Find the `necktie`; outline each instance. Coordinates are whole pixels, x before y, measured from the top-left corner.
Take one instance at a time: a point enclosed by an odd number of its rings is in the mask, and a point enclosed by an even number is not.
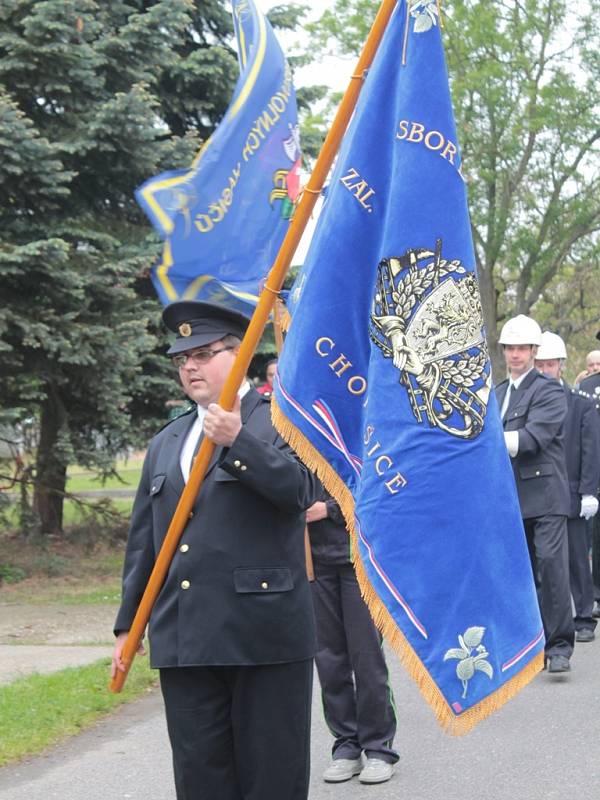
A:
[[[506,393],[503,404],[502,413],[501,415],[503,420],[506,418],[508,410],[513,400],[516,389],[515,384],[510,384],[509,388]]]

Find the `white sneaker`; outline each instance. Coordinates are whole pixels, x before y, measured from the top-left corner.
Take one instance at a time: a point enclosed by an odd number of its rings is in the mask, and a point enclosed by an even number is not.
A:
[[[325,782],[342,782],[350,780],[354,775],[362,774],[362,761],[360,757],[356,759],[333,759],[331,763],[322,775]]]
[[[366,784],[374,784],[388,781],[392,776],[394,769],[393,764],[387,762],[383,760],[375,758],[367,758],[366,764],[360,773],[359,782]]]

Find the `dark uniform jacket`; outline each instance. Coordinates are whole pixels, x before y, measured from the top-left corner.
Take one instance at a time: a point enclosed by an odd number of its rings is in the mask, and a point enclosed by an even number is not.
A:
[[[594,400],[598,400],[600,397],[600,373],[594,373],[581,381],[579,385],[580,389],[590,395]]]
[[[568,407],[565,430],[565,439],[566,459],[570,493],[570,505],[569,518],[579,518],[581,509],[581,496],[586,495],[596,496],[600,480],[600,421],[590,397],[583,392],[572,389],[565,385],[563,387],[567,399]]]
[[[327,517],[309,524],[309,535],[313,560],[317,563],[332,565],[342,565],[351,563],[350,556],[350,538],[345,526],[345,520],[337,502],[322,488],[319,500],[325,502],[327,507]]]
[[[567,404],[564,390],[558,382],[533,369],[525,377],[517,390],[513,392],[503,423],[504,431],[519,431],[519,444],[517,456],[511,459],[523,519],[552,515],[569,515],[570,503],[563,438]],[[495,388],[500,409],[510,383],[507,379]]]
[[[243,428],[230,449],[217,447],[191,516],[150,619],[149,633],[152,667],[212,665],[245,665],[283,663],[311,658],[316,647],[310,590],[306,575],[304,548],[305,509],[317,499],[319,486],[312,474],[301,464],[271,425],[269,402],[252,389],[242,399],[241,409]],[[184,486],[179,460],[182,447],[195,418],[195,412],[173,420],[154,437],[149,446],[133,510],[124,566],[122,603],[115,624],[116,631],[129,629],[156,557]]]

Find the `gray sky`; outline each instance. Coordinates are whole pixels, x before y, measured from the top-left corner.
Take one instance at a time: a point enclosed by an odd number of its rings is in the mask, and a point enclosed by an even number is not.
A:
[[[310,65],[296,72],[295,77],[296,86],[320,84],[328,84],[332,88],[340,91],[345,89],[351,74],[355,59],[328,58],[321,62]],[[310,6],[313,10],[304,21],[311,21],[319,17],[325,10],[333,5],[332,0],[301,0],[304,5]],[[302,31],[300,31],[285,36],[281,31],[277,31],[277,36],[285,53],[286,45],[290,46],[303,39]],[[282,4],[282,0],[254,0],[257,8],[265,13],[277,5]]]

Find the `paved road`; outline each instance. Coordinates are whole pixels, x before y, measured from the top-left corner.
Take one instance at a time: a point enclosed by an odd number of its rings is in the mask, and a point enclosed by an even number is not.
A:
[[[420,694],[391,655],[389,659],[399,718],[397,744],[403,758],[390,783],[366,788],[355,781],[339,785],[325,785],[319,777],[328,762],[330,739],[322,720],[319,696],[315,691],[312,751],[314,756],[310,800],[397,800],[402,797],[414,800],[594,800],[600,799],[600,761],[597,742],[600,736],[600,641],[579,646],[573,658],[573,672],[566,677],[543,675],[503,709],[464,738],[452,738],[441,732]],[[4,800],[97,800],[129,798],[136,800],[174,800],[167,739],[157,692],[123,708],[110,719],[39,758],[0,771],[0,797]]]

